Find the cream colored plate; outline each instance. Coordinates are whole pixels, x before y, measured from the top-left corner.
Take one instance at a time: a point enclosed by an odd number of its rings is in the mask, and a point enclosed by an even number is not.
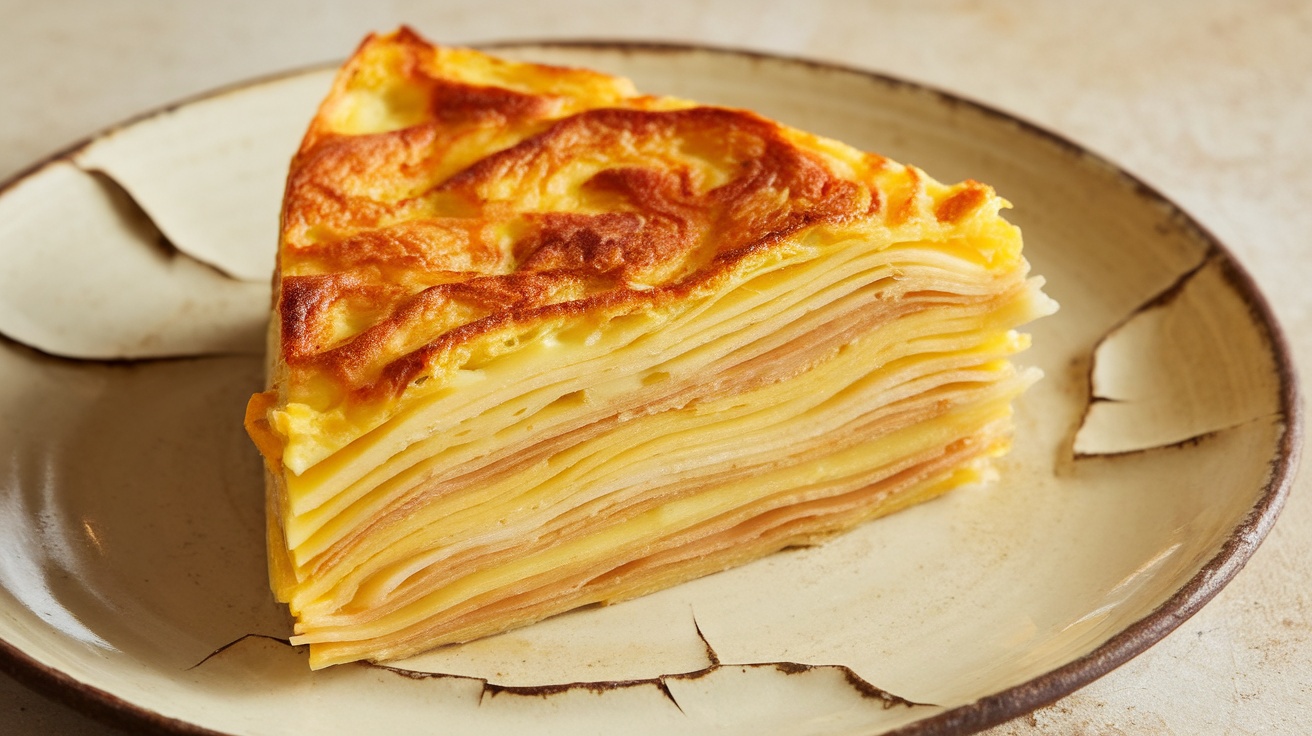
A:
[[[507,54],[628,74],[646,90],[747,107],[922,167],[945,181],[971,177],[992,183],[1013,202],[1031,260],[1063,309],[1036,325],[1029,360],[1048,374],[1019,404],[1017,445],[994,485],[962,490],[811,549],[789,552],[629,603],[565,615],[532,627],[384,667],[353,664],[311,673],[302,652],[281,642],[290,627],[264,582],[260,462],[239,427],[245,399],[261,385],[261,343],[280,187],[287,160],[330,75],[320,70],[241,87],[138,120],[32,170],[0,191],[0,331],[18,341],[0,346],[0,664],[39,687],[119,722],[190,733],[736,733],[839,734],[968,732],[1027,711],[1097,677],[1165,635],[1235,574],[1273,523],[1291,479],[1300,424],[1288,354],[1262,298],[1225,250],[1159,195],[1075,146],[985,108],[895,80],[799,61],[696,48],[576,44],[502,47]],[[141,360],[91,362],[52,357]]]

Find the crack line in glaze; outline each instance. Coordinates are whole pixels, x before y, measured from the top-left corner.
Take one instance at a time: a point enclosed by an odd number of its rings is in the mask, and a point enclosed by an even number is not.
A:
[[[836,670],[842,673],[847,684],[863,699],[880,701],[884,711],[897,707],[939,707],[933,704],[912,701],[875,686],[845,665],[816,665],[786,661],[739,663],[723,663],[693,617],[693,622],[697,635],[706,648],[709,665],[698,670],[625,680],[583,681],[543,685],[509,686],[491,682],[486,678],[459,674],[421,671],[366,661],[353,662],[347,665],[381,670],[412,680],[447,679],[478,681],[482,688],[479,698],[480,707],[486,698],[507,695],[545,698],[577,690],[585,690],[598,694],[608,691],[653,686],[682,713],[686,713],[667,685],[667,680],[693,681],[708,676],[721,669],[754,669],[771,668],[786,676],[806,673],[815,670]],[[264,639],[297,649],[288,639],[262,634],[246,634],[217,648],[187,670],[193,670],[248,639]]]
[[[1220,254],[1216,247],[1209,247],[1197,264],[1187,269],[1161,291],[1136,307],[1124,317],[1116,322],[1101,336],[1094,342],[1090,349],[1088,365],[1088,380],[1089,404],[1101,401],[1120,401],[1094,394],[1093,377],[1096,371],[1098,353],[1109,339],[1125,327],[1135,318],[1155,309],[1167,307],[1179,298],[1187,284],[1206,267],[1217,261]],[[1087,417],[1087,410],[1080,420],[1081,427]]]
[[[122,183],[110,170],[97,166],[88,166],[81,162],[80,155],[72,155],[63,160],[78,170],[90,176],[116,196],[126,202],[136,216],[149,225],[156,235],[157,245],[171,257],[181,257],[203,266],[226,279],[244,284],[248,281],[222,267],[218,264],[200,257],[179,246],[164,230],[155,218],[126,184]]]
[[[54,157],[9,181],[0,185],[0,196],[4,196],[11,188],[58,165],[66,165],[90,178],[119,212],[119,216],[138,222],[149,234],[134,238],[137,244],[168,261],[186,261],[199,266],[225,281],[234,284],[248,283],[216,265],[193,255],[177,245],[163,230],[155,219],[130,190],[109,172],[102,168],[86,166],[79,162],[78,156],[89,143],[81,147]],[[252,350],[239,347],[198,346],[190,348],[174,348],[164,354],[136,357],[88,357],[51,351],[28,340],[20,339],[0,326],[0,340],[29,348],[42,355],[58,359],[97,364],[116,364],[212,357],[224,357],[254,355]]]
[[[1075,449],[1076,441],[1089,419],[1092,408],[1099,404],[1134,404],[1135,400],[1097,395],[1094,383],[1099,353],[1107,342],[1136,318],[1156,309],[1166,308],[1175,302],[1194,278],[1210,265],[1225,265],[1223,251],[1214,243],[1208,243],[1199,261],[1184,271],[1159,292],[1140,304],[1104,332],[1092,345],[1087,355],[1085,374],[1086,401],[1080,416],[1066,442],[1066,455],[1074,461],[1093,458],[1130,456],[1156,450],[1178,449],[1195,446],[1209,438],[1260,421],[1270,419],[1285,420],[1284,412],[1266,414],[1176,440],[1123,450],[1096,452],[1083,452]]]
[[[1262,500],[1240,526],[1244,534],[1232,537],[1225,549],[1207,564],[1207,580],[1198,577],[1148,617],[1083,658],[1026,683],[895,732],[920,734],[982,729],[1064,695],[1129,659],[1197,610],[1245,562],[1273,522],[1288,493],[1301,449],[1302,410],[1288,349],[1270,313],[1248,276],[1227,260],[1229,254],[1206,231],[1201,238],[1220,254],[1226,277],[1243,296],[1259,327],[1265,329],[1278,356],[1277,372],[1285,422],[1276,455],[1267,463],[1271,471]],[[91,686],[69,681],[57,670],[38,663],[0,639],[0,670],[27,675],[28,684],[105,718],[137,728],[145,725],[173,733],[215,733],[200,726],[167,719]],[[1142,196],[1174,206],[1152,188],[1068,140],[1029,123],[980,104],[912,83],[821,62],[809,62],[814,69],[847,71],[916,91],[928,91],[940,103],[977,111],[995,121],[1001,120],[1016,124],[1022,133],[1036,136],[1119,174]],[[698,47],[668,44],[632,44],[645,50],[688,51]],[[292,645],[275,637],[250,633],[218,649],[193,668],[249,637],[264,638]],[[720,53],[755,54],[764,59],[804,62],[774,55],[739,50],[711,49]],[[0,184],[0,194],[41,166],[37,165]],[[101,363],[148,362],[169,358],[147,358],[126,360],[88,360]],[[620,43],[595,45],[612,49],[625,47]],[[83,143],[58,156],[65,157],[87,143]],[[184,106],[180,102],[156,113]],[[569,47],[571,42],[558,41],[554,44]],[[237,86],[222,92],[241,91]],[[259,81],[275,81],[283,75]]]
[[[190,671],[199,667],[207,662],[214,657],[235,646],[251,638],[263,639],[283,644],[296,649],[297,647],[292,646],[289,639],[265,634],[256,634],[252,633],[243,635],[232,641],[222,645],[196,663],[188,667],[183,671]]]
[[[61,362],[76,366],[82,366],[89,370],[101,368],[116,368],[196,361],[235,359],[255,360],[259,357],[249,352],[235,351],[209,351],[189,352],[181,351],[177,353],[145,357],[119,358],[101,358],[83,357],[54,353],[13,337],[0,328],[0,345],[14,350],[28,351],[42,359]]]
[[[1073,460],[1104,458],[1111,458],[1132,456],[1155,451],[1181,449],[1198,446],[1209,439],[1231,431],[1257,423],[1270,420],[1284,421],[1284,414],[1280,412],[1275,412],[1197,434],[1192,436],[1166,443],[1140,448],[1125,450],[1088,453],[1071,450]]]

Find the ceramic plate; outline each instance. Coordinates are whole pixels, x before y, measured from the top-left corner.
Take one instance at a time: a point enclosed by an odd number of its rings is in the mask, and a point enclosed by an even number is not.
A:
[[[792,551],[631,602],[568,614],[524,629],[383,667],[357,663],[311,673],[264,581],[261,464],[239,427],[246,398],[262,384],[262,334],[284,166],[331,75],[320,70],[253,83],[138,119],[31,170],[0,190],[0,333],[0,442],[0,664],[34,686],[134,728],[187,733],[737,733],[838,734],[971,732],[1042,705],[1105,673],[1162,637],[1207,601],[1240,568],[1273,523],[1290,483],[1300,424],[1288,353],[1262,297],[1222,246],[1158,194],[1077,146],[984,107],[882,76],[800,61],[702,48],[600,44],[501,46],[506,54],[627,74],[645,90],[740,106],[921,166],[940,179],[989,181],[1016,206],[1009,216],[1025,231],[1027,253],[1062,311],[1032,326],[1034,348],[1022,358],[1047,373],[1017,408],[1018,438],[995,484],[966,488],[815,547]]]

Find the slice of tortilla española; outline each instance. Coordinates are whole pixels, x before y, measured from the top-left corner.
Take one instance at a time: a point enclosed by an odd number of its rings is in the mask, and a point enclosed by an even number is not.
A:
[[[584,605],[632,598],[850,528],[981,478],[1009,444],[1011,401],[1038,376],[1008,361],[1028,340],[1013,329],[1056,308],[1027,274],[1019,230],[998,216],[1005,203],[984,183],[941,184],[919,170],[742,111],[638,93],[626,79],[594,72],[501,60],[473,50],[436,47],[404,29],[367,39],[340,71],[292,163],[284,204],[271,333],[269,388],[251,399],[246,424],[268,467],[268,540],[272,588],[296,618],[294,644],[308,644],[313,668],[360,659],[389,660],[499,632]]]

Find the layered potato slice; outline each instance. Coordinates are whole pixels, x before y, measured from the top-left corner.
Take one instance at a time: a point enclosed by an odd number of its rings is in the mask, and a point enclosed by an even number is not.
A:
[[[1005,202],[980,182],[943,185],[916,169],[737,110],[639,94],[627,80],[589,71],[511,62],[466,49],[438,48],[404,29],[367,40],[341,70],[292,164],[285,197],[270,347],[270,385],[249,402],[246,425],[268,464],[269,558],[273,590],[296,617],[294,644],[308,644],[313,668],[360,659],[388,660],[506,630],[584,605],[629,599],[838,532],[987,476],[990,460],[1009,447],[1011,402],[1038,374],[1015,369],[1009,359],[1028,342],[1015,328],[1056,308],[1028,275],[1018,230],[998,215]]]

